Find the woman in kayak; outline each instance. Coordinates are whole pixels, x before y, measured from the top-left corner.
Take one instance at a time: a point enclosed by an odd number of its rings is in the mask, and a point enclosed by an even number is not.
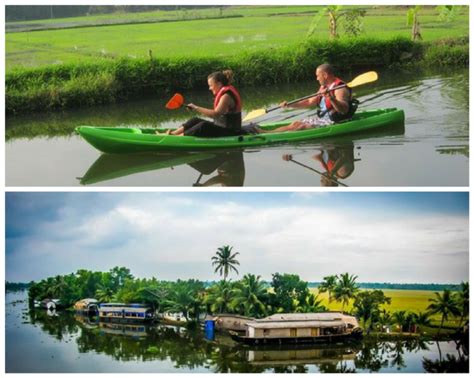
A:
[[[186,106],[202,115],[213,119],[213,121],[206,120],[198,117],[194,117],[175,130],[167,133],[171,135],[180,135],[204,137],[215,137],[232,136],[241,134],[241,106],[241,100],[239,92],[231,84],[234,73],[230,70],[225,70],[212,73],[208,77],[209,90],[215,95],[213,109],[201,107],[191,103]]]
[[[289,125],[280,127],[270,131],[266,131],[258,127],[251,128],[258,133],[265,132],[277,132],[302,130],[323,127],[351,118],[356,109],[356,104],[353,102],[351,90],[347,87],[331,90],[331,89],[345,84],[343,81],[335,76],[333,67],[328,64],[322,64],[316,68],[316,79],[321,85],[318,92],[322,94],[298,102],[291,105],[294,108],[305,108],[319,106],[320,109],[317,115],[298,121],[294,121]],[[289,106],[286,101],[280,103],[280,107],[285,108]]]

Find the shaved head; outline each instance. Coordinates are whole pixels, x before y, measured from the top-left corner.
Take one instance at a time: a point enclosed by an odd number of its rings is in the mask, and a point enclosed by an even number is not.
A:
[[[330,75],[334,75],[335,74],[333,66],[329,64],[325,63],[318,66],[317,69],[318,70],[325,72]]]

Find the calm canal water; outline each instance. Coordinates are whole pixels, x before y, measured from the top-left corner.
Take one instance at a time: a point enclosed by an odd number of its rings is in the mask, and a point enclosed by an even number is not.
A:
[[[436,372],[444,371],[467,372],[469,364],[466,348],[457,348],[454,342],[430,342],[410,341],[366,343],[298,348],[259,349],[242,347],[227,337],[219,336],[213,341],[206,340],[202,330],[190,331],[184,328],[157,325],[151,326],[117,325],[91,322],[71,314],[48,315],[46,310],[29,311],[25,292],[10,293],[6,293],[6,372],[35,373],[110,372],[201,373],[246,372],[250,373],[309,372],[377,372],[381,373]]]
[[[164,94],[159,98],[82,110],[7,118],[6,143],[6,185],[11,186],[64,186],[87,185],[110,186],[315,186],[336,184],[322,178],[325,169],[322,161],[339,161],[345,169],[338,182],[343,186],[467,186],[469,181],[468,173],[469,149],[469,79],[467,69],[448,74],[421,72],[381,72],[379,81],[356,89],[356,94],[361,102],[360,109],[397,107],[404,110],[406,117],[405,128],[374,133],[294,144],[251,149],[201,153],[153,154],[130,156],[102,155],[74,133],[74,127],[81,125],[111,126],[176,127],[192,114],[185,111],[168,111],[163,106],[172,94]],[[315,83],[301,83],[297,85],[243,90],[245,110],[274,106],[284,99],[294,99],[315,91]],[[208,92],[185,92],[187,101],[210,106],[212,99]],[[307,114],[276,111],[259,120],[297,119]],[[291,154],[293,162],[283,158]]]

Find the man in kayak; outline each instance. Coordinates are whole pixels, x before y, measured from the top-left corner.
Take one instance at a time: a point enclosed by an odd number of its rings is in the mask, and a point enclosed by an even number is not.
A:
[[[234,86],[231,85],[233,74],[232,70],[225,70],[212,73],[208,77],[208,81],[209,89],[215,97],[213,109],[201,107],[191,103],[187,105],[188,108],[197,112],[202,115],[213,119],[214,122],[197,117],[192,118],[175,130],[167,133],[171,135],[181,135],[203,137],[218,137],[240,135],[242,119],[241,114],[241,107],[242,107],[240,95]]]
[[[298,121],[294,121],[289,125],[280,127],[270,131],[265,131],[261,128],[257,128],[257,132],[272,132],[294,131],[322,127],[351,118],[356,109],[352,99],[352,94],[350,88],[344,87],[338,89],[332,90],[331,89],[345,84],[342,80],[335,76],[334,69],[330,64],[322,64],[316,68],[316,79],[321,84],[317,95],[290,105],[285,101],[280,104],[280,107],[305,108],[316,106],[320,108],[317,115]]]

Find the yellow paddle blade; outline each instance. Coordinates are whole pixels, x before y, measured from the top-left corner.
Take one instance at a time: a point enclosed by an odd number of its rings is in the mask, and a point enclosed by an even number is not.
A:
[[[267,113],[266,109],[260,108],[262,109],[257,109],[250,112],[245,116],[243,120],[244,122],[259,117]]]
[[[378,79],[378,75],[376,71],[372,71],[365,73],[358,76],[353,80],[349,83],[346,85],[351,88],[354,87],[368,83],[376,81]]]

